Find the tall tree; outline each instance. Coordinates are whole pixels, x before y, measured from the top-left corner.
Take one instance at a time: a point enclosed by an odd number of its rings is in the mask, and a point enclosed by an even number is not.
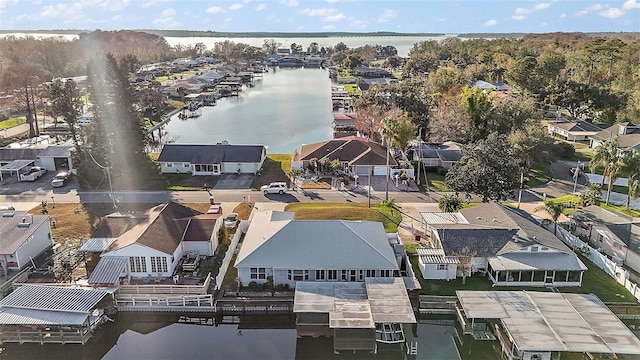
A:
[[[486,138],[489,133],[488,124],[488,114],[492,107],[492,102],[491,95],[478,87],[464,87],[462,91],[461,98],[462,106],[471,120],[470,133],[470,140],[473,142]]]
[[[34,93],[34,89],[41,81],[45,74],[44,70],[36,64],[27,62],[10,66],[2,70],[2,77],[0,84],[5,91],[14,90],[16,94],[17,106],[20,110],[26,112],[26,121],[29,126],[29,137],[34,137],[39,135],[37,130],[36,117],[36,111]]]
[[[529,171],[533,163],[538,163],[545,164],[549,163],[553,160],[554,156],[552,152],[554,141],[547,133],[544,128],[540,127],[538,122],[530,121],[524,127],[515,131],[507,136],[513,148],[513,153],[523,166],[525,174]]]
[[[71,133],[73,142],[76,149],[76,156],[82,159],[82,150],[78,134],[77,121],[83,110],[83,103],[80,92],[77,85],[73,79],[68,79],[63,82],[61,79],[56,79],[48,86],[52,104],[52,109],[54,114],[61,116],[68,125]]]
[[[481,140],[463,147],[463,157],[450,168],[445,178],[445,185],[454,191],[481,196],[483,203],[491,200],[500,201],[506,200],[509,195],[520,187],[520,171],[518,161],[512,154],[511,145],[504,135],[492,133],[485,140]]]
[[[594,154],[589,164],[589,167],[592,172],[599,167],[603,167],[603,180],[602,185],[606,178],[608,181],[606,203],[608,205],[612,185],[622,169],[622,163],[621,159],[618,155],[618,138],[616,137],[606,141],[595,149]]]
[[[88,80],[91,98],[93,104],[94,120],[92,124],[87,130],[86,156],[81,159],[78,175],[85,185],[96,187],[100,186],[105,168],[108,176],[113,175],[120,178],[118,182],[121,188],[135,188],[144,182],[144,176],[152,172],[153,167],[145,151],[147,140],[141,117],[134,104],[135,99],[126,74],[121,69],[112,55],[108,54],[90,62],[88,69]]]
[[[438,207],[440,211],[445,212],[457,212],[463,208],[463,201],[459,198],[457,194],[443,194],[438,200]]]
[[[640,152],[634,149],[625,152],[621,160],[622,164],[621,168],[621,172],[627,177],[628,183],[628,188],[626,206],[629,209],[631,201],[637,198],[640,194]]]
[[[554,235],[557,234],[557,223],[558,219],[563,212],[566,207],[565,203],[560,203],[547,200],[540,206],[535,209],[537,210],[541,210],[545,212],[550,216],[552,221],[554,225]]]

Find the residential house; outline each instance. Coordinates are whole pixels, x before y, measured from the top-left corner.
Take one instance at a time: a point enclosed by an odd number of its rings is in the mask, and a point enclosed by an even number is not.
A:
[[[92,111],[90,111],[82,114],[77,120],[77,124],[83,126],[91,123],[95,117]]]
[[[590,137],[595,135],[604,129],[602,124],[594,124],[586,121],[578,120],[579,121],[556,122],[550,122],[548,125],[548,133],[553,136],[559,135],[568,141],[588,141]]]
[[[380,68],[370,68],[366,66],[362,66],[351,70],[351,74],[355,76],[361,76],[367,78],[384,78],[393,77],[393,74],[387,70]]]
[[[165,144],[157,160],[160,164],[162,173],[189,173],[193,175],[217,175],[234,173],[239,174],[255,174],[260,170],[266,157],[266,148],[262,145],[231,145],[224,141],[214,145],[172,144]]]
[[[0,272],[6,274],[11,270],[20,270],[31,264],[33,259],[53,245],[50,223],[48,215],[33,215],[26,212],[12,210],[2,213],[0,219]]]
[[[423,224],[430,237],[431,250],[419,252],[419,265],[424,279],[453,279],[460,275],[459,262],[466,258],[463,250],[467,247],[471,256],[469,273],[484,272],[496,286],[581,286],[583,272],[588,269],[573,252],[551,233],[543,228],[532,218],[524,212],[495,203],[487,203],[463,209],[458,213],[421,213]]]
[[[352,136],[347,138],[335,139],[323,142],[303,145],[294,154],[292,162],[292,168],[297,169],[301,169],[308,168],[311,160],[315,159],[318,161],[325,158],[331,160],[339,160],[343,165],[345,172],[358,175],[368,175],[372,169],[374,175],[387,175],[387,150],[385,146],[362,138]],[[389,154],[389,167],[394,168],[398,166],[398,163],[392,154]]]
[[[437,167],[450,168],[455,162],[459,161],[462,157],[461,145],[455,142],[447,141],[449,142],[426,144],[422,143],[412,147],[413,156],[413,160],[421,162],[425,167]]]
[[[607,210],[595,205],[593,205],[580,209],[569,215],[572,222],[575,226],[577,235],[587,235],[599,250],[620,265],[624,265],[640,274],[640,220],[636,220],[623,214],[613,211]]]
[[[60,172],[70,172],[74,171],[72,159],[72,152],[75,148],[71,145],[50,145],[38,155],[38,164],[49,171]]]
[[[268,211],[254,212],[235,263],[240,281],[247,286],[250,282],[265,283],[270,276],[275,284],[284,284],[294,287],[298,281],[361,282],[370,277],[383,277],[388,278],[400,275],[401,266],[406,269],[407,263],[401,264],[382,224],[378,222],[333,220],[294,220],[294,214],[290,212]]]
[[[601,145],[605,142],[618,137],[618,147],[621,152],[633,149],[640,151],[640,127],[637,126],[628,122],[615,124],[605,129],[590,137],[590,147],[595,148]]]
[[[89,283],[112,283],[122,277],[169,277],[173,275],[183,255],[190,253],[197,255],[212,256],[217,245],[217,234],[222,222],[219,214],[202,214],[190,208],[174,202],[169,202],[152,207],[144,211],[112,214],[107,216],[98,223],[90,239],[85,242],[79,250],[88,253],[100,253],[100,260],[89,278]],[[111,273],[115,277],[105,280],[97,280],[103,273]]]
[[[333,128],[333,137],[337,139],[349,136],[358,136],[359,134],[356,128],[356,120],[357,118],[355,114],[348,114],[340,113],[338,114],[334,113],[332,126]]]
[[[0,180],[3,180],[5,177],[14,175],[19,176],[17,175],[29,167],[35,165],[38,155],[44,150],[41,148],[10,148],[6,147],[4,148],[0,148]]]

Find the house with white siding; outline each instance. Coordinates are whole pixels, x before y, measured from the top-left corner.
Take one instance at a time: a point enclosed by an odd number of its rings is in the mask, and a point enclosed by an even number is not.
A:
[[[11,210],[0,214],[0,273],[5,274],[12,270],[20,270],[31,264],[31,259],[36,257],[44,251],[48,249],[53,244],[49,219],[49,215],[33,215],[26,212],[16,211]]]
[[[165,144],[159,156],[157,161],[160,165],[162,173],[186,173],[194,175],[248,174],[255,174],[260,170],[266,157],[266,147],[263,145],[230,145],[228,142],[224,141],[218,144],[210,145],[186,144]]]
[[[268,277],[273,277],[273,284],[284,284],[294,287],[297,281],[361,282],[370,277],[390,277],[399,276],[400,266],[398,257],[385,230],[382,223],[366,221],[322,220],[295,220],[292,212],[263,211],[254,213],[235,263],[240,281],[245,286],[252,282],[265,283]]]

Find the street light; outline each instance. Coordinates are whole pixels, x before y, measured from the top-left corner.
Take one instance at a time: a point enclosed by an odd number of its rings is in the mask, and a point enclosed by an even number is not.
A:
[[[205,182],[203,187],[206,192],[207,190],[207,192],[209,196],[209,201],[211,205],[214,205],[214,197],[211,191],[212,188],[208,187],[207,182],[206,184]]]
[[[52,204],[52,208],[55,208],[56,206],[54,196],[51,196]]]

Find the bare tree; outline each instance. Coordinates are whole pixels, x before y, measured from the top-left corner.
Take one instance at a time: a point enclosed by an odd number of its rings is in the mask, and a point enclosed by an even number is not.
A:
[[[462,284],[466,284],[466,277],[471,275],[473,260],[477,252],[471,251],[469,247],[464,247],[453,255],[458,258],[459,262],[458,267],[458,271],[462,272]]]

